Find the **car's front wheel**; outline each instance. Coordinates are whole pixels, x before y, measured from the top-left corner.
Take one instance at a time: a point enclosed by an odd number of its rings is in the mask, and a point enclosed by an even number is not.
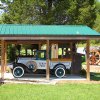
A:
[[[13,71],[13,75],[15,78],[19,78],[23,76],[24,74],[24,68],[20,66],[18,66],[14,68]]]

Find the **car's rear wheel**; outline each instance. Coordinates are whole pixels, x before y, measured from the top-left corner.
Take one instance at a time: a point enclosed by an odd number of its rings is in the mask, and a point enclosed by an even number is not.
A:
[[[13,75],[15,78],[19,78],[23,76],[24,74],[24,68],[20,66],[18,66],[14,68],[13,71]]]
[[[61,78],[65,76],[65,69],[63,65],[58,65],[56,69],[55,68],[55,73],[56,77]]]

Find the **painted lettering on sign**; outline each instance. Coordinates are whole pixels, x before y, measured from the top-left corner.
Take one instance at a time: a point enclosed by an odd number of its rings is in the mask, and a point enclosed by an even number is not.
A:
[[[46,65],[46,63],[41,62],[38,64],[42,67],[45,67]]]

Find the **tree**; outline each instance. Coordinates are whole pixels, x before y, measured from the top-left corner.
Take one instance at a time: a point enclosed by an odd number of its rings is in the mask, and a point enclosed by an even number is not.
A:
[[[95,0],[76,0],[77,6],[76,4],[75,17],[75,22],[74,23],[87,25],[91,27],[93,27],[95,19],[96,19],[96,13],[95,9],[96,11],[95,6]]]
[[[21,46],[22,45],[17,45],[15,46],[18,51],[18,55],[20,56]]]
[[[87,25],[91,27],[94,25],[94,21],[96,17],[95,6],[95,0],[69,0],[47,0],[46,4],[44,1],[45,0],[38,0],[38,4],[37,4],[39,9],[38,12],[39,17],[40,21],[40,23],[45,24],[83,24]]]
[[[14,1],[12,0],[1,0],[1,2],[5,3],[9,3]]]
[[[14,23],[16,24],[27,23],[31,23],[29,24],[34,23],[35,15],[34,7],[35,9],[34,2],[36,0],[14,0],[11,4],[11,2],[6,4],[8,4],[8,10],[5,14],[4,12],[3,18],[3,22],[6,23],[12,23],[10,24]]]
[[[97,1],[96,6],[96,11],[97,17],[95,21],[94,29],[99,32],[100,32],[100,2]]]
[[[9,46],[8,44],[7,56],[9,60],[9,62],[15,61],[16,57],[16,50],[15,45],[11,44]]]
[[[40,24],[83,24],[87,25],[91,27],[94,25],[94,21],[96,17],[95,6],[95,0],[14,0],[13,3],[9,3],[8,6],[8,12],[3,15],[3,22],[6,23],[17,23]]]

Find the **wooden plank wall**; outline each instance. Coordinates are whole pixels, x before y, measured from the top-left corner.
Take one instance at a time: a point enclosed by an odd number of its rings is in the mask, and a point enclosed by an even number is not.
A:
[[[54,58],[58,58],[58,44],[51,44],[51,57]]]

